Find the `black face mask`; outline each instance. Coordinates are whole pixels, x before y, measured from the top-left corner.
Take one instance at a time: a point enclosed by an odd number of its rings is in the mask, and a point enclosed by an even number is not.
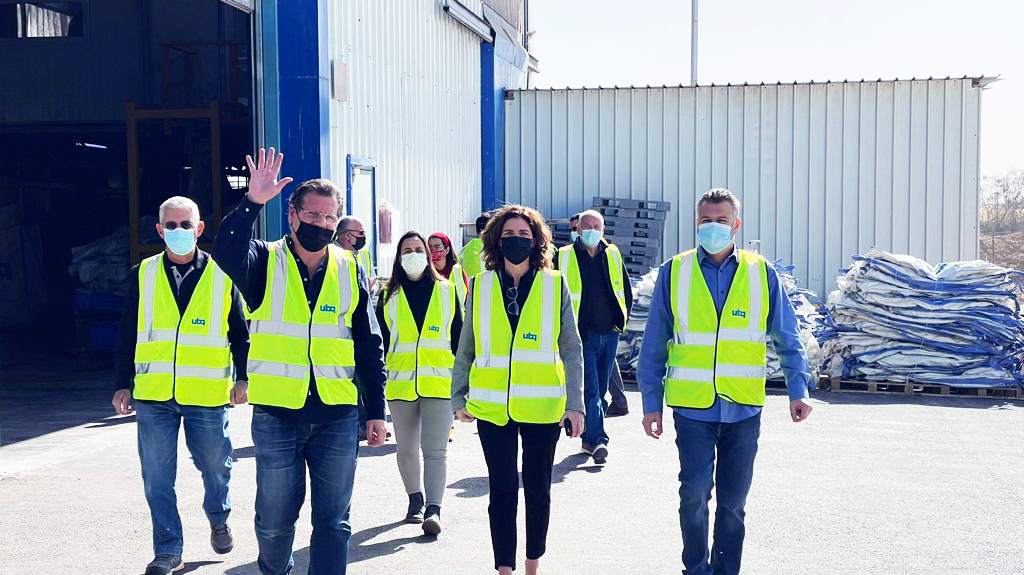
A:
[[[361,251],[366,244],[366,239],[365,235],[363,236],[359,237],[354,241],[352,245],[353,245],[354,251]]]
[[[514,265],[520,264],[530,256],[533,243],[532,239],[514,236],[500,238],[500,247],[504,258]]]
[[[335,235],[335,231],[301,221],[298,227],[295,231],[295,236],[302,248],[308,252],[317,253],[324,249],[333,239]]]

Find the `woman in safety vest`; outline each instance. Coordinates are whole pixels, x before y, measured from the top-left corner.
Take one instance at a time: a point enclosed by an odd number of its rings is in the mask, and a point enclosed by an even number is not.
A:
[[[500,575],[511,575],[516,564],[516,521],[519,483],[518,440],[523,439],[522,474],[527,512],[526,535],[526,574],[536,575],[546,545],[550,508],[550,488],[556,444],[563,426],[571,437],[579,437],[584,423],[582,346],[567,282],[553,268],[548,246],[552,244],[551,233],[539,211],[520,205],[506,205],[491,218],[482,234],[486,270],[472,279],[465,317],[465,333],[458,350],[452,382],[452,402],[457,417],[464,422],[478,421],[478,431],[488,468],[490,499],[488,510],[495,566]]]
[[[427,242],[417,232],[407,232],[400,240],[390,279],[377,312],[387,356],[388,381],[386,396],[395,427],[399,471],[409,497],[406,523],[422,523],[425,534],[436,536],[441,532],[440,507],[446,483],[446,453],[452,414],[450,399],[452,368],[462,326],[462,313],[454,285],[438,275],[428,260]]]
[[[469,284],[469,278],[453,250],[451,241],[445,233],[437,232],[429,237],[428,244],[431,262],[437,273],[443,278],[453,283],[458,291],[460,304],[464,304]]]

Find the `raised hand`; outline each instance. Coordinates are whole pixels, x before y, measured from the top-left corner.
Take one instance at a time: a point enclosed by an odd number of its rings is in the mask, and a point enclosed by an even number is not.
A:
[[[284,157],[283,153],[275,155],[275,150],[272,146],[268,151],[263,148],[259,149],[257,166],[255,165],[252,157],[247,154],[246,159],[250,175],[248,197],[253,203],[264,204],[279,194],[283,188],[294,180],[289,177],[277,180]]]

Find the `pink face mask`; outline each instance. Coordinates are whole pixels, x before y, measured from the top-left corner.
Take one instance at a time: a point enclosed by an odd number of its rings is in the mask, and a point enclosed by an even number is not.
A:
[[[435,262],[440,261],[444,259],[446,255],[446,251],[444,248],[440,250],[431,250],[430,253],[431,260]]]

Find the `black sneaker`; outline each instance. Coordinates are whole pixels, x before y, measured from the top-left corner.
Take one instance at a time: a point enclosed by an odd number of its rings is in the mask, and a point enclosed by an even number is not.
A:
[[[609,406],[605,412],[605,417],[611,417],[624,416],[629,413],[628,407],[621,407],[613,404]]]
[[[424,522],[424,512],[423,508],[424,504],[424,498],[422,493],[416,492],[418,493],[409,494],[409,505],[406,517],[404,521],[411,524],[419,524]]]
[[[148,564],[144,575],[166,575],[183,570],[185,567],[180,555],[170,555],[162,554],[157,556]]]
[[[436,505],[429,505],[426,509],[425,518],[423,522],[422,528],[425,534],[431,536],[437,536],[441,533],[440,512],[440,507]]]
[[[581,452],[585,453],[589,455],[593,455],[595,448],[584,441],[581,445]]]
[[[599,444],[593,451],[592,455],[595,464],[599,464],[602,465],[606,463],[608,452],[607,446],[603,444]]]
[[[230,527],[226,524],[214,525],[211,529],[211,545],[214,551],[218,554],[225,554],[230,552],[233,548],[233,537]]]

